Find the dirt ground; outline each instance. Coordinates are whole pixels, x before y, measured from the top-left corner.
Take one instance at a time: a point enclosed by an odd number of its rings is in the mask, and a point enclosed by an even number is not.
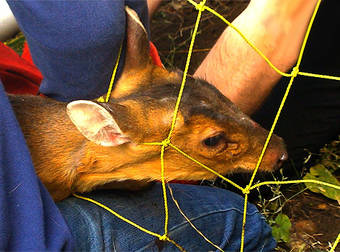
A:
[[[291,237],[291,241],[288,248],[283,244],[281,244],[283,248],[289,249],[294,247],[296,251],[327,251],[329,248],[329,242],[334,243],[340,229],[340,208],[337,202],[328,199],[324,197],[309,191],[306,191],[297,197],[289,201],[283,211],[289,216],[292,223]],[[296,188],[292,187],[289,191],[294,192]],[[337,251],[340,251],[339,246]]]
[[[314,193],[307,191],[300,193],[301,186],[291,186],[284,190],[284,194],[290,195],[299,194],[286,202],[283,212],[288,215],[292,223],[291,235],[291,239],[290,243],[279,243],[278,251],[326,251],[330,248],[330,244],[334,242],[340,230],[340,208],[337,202],[333,201]],[[183,0],[166,0],[155,14],[151,23],[151,39],[159,50],[164,65],[168,68],[177,68],[183,70],[184,68],[188,49],[194,24],[196,20],[197,12],[190,4]],[[202,19],[199,29],[199,34],[196,40],[191,62],[189,73],[193,73],[207,54],[218,38],[221,33],[226,27],[225,23],[207,12],[203,12]],[[231,21],[248,5],[249,0],[217,0],[213,1],[207,1],[208,6],[216,10],[228,20]]]
[[[164,65],[168,68],[175,67],[182,70],[184,69],[187,54],[193,28],[197,16],[197,12],[192,5],[183,0],[165,0],[153,17],[151,24],[151,39],[158,49]],[[195,42],[194,52],[192,56],[189,73],[193,73],[215,43],[219,36],[226,27],[226,24],[212,14],[206,11],[202,14],[198,35]],[[228,20],[230,21],[236,18],[248,4],[249,0],[215,0],[213,1],[208,1],[210,7],[216,10]]]

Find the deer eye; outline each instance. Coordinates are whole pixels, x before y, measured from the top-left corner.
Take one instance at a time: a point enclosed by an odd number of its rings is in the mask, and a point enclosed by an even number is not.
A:
[[[214,136],[204,139],[206,140],[203,140],[203,144],[208,147],[214,147],[220,144],[221,142],[224,138],[223,134],[219,134]]]

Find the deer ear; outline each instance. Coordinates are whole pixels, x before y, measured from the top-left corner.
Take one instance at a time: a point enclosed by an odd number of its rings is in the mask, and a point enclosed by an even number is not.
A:
[[[89,140],[97,144],[104,146],[117,146],[131,141],[129,138],[123,134],[120,128],[110,113],[104,108],[95,102],[83,100],[79,100],[71,102],[67,106],[67,113],[69,117],[74,124],[81,133]]]
[[[126,27],[127,25],[126,34],[126,47],[125,70],[127,71],[132,70],[137,71],[135,70],[146,69],[147,65],[151,63],[149,55],[149,41],[146,29],[143,25],[136,12],[132,9],[127,6],[125,7],[126,15]]]
[[[113,91],[111,97],[116,98],[121,97],[128,94],[132,92],[149,81],[148,76],[152,73],[152,69],[155,67],[152,63],[149,54],[149,44],[148,35],[146,30],[135,11],[126,6],[125,8],[126,14],[126,46],[125,61],[123,70],[122,74],[117,82]]]
[[[126,44],[125,63],[123,71],[114,88],[111,94],[111,98],[118,98],[126,96],[132,93],[136,90],[140,90],[152,85],[160,85],[172,82],[180,82],[182,78],[176,73],[170,73],[162,67],[157,66],[153,64],[149,54],[150,52],[148,35],[146,30],[135,11],[126,6],[125,10],[126,12]]]

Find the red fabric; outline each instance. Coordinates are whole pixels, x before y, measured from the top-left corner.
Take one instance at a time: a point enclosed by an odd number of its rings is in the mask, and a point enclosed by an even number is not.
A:
[[[5,88],[5,91],[12,94],[31,94],[35,95],[38,94],[39,87],[43,77],[38,68],[34,64],[27,44],[25,41],[23,52],[21,57],[13,50],[7,46],[0,42],[0,78]],[[156,48],[152,42],[150,42],[150,55],[154,64],[158,66],[163,67],[163,66]]]
[[[24,59],[31,64],[34,65],[33,60],[31,56],[29,48],[27,42],[25,42],[24,45],[23,51],[21,57],[22,58]]]
[[[150,41],[150,55],[152,59],[153,63],[154,64],[158,66],[163,67],[163,65],[159,56],[158,51],[154,44]]]
[[[14,94],[37,94],[42,79],[42,75],[36,66],[30,62],[22,58],[13,50],[0,42],[0,78],[5,88],[6,92]]]

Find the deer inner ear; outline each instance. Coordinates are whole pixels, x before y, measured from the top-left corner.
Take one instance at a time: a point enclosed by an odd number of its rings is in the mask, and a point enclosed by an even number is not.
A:
[[[74,124],[81,133],[89,140],[97,144],[104,146],[116,146],[131,141],[128,137],[124,135],[120,128],[110,113],[104,108],[95,102],[82,100],[72,102],[67,105],[67,113],[69,117]]]

